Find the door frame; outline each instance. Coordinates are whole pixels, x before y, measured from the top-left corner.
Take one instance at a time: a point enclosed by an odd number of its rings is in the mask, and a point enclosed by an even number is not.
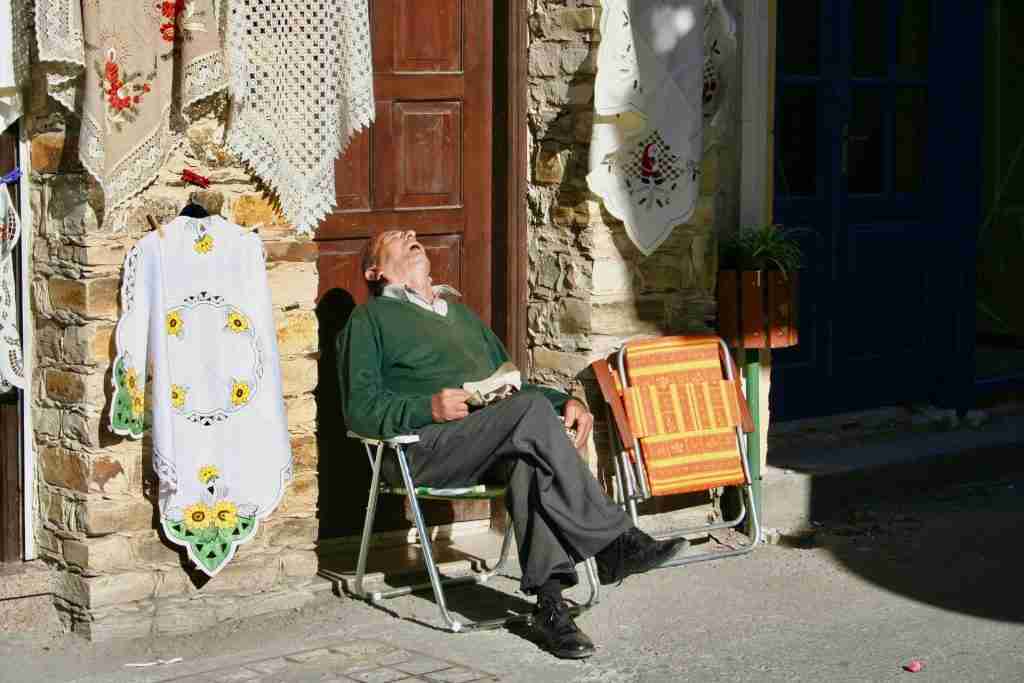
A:
[[[495,0],[494,101],[494,128],[497,133],[493,140],[494,176],[492,232],[492,323],[497,334],[504,342],[513,362],[520,368],[526,368],[527,345],[528,258],[527,253],[528,225],[527,221],[528,151],[527,90],[528,38],[528,0]]]

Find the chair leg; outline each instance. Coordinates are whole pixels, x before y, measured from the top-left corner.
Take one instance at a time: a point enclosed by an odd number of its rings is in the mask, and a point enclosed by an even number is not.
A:
[[[404,484],[413,513],[415,523],[420,539],[424,560],[430,581],[443,621],[452,632],[460,632],[463,628],[463,624],[452,617],[448,611],[438,570],[433,557],[431,540],[425,523],[422,514],[403,448],[399,445],[395,447]]]
[[[379,480],[380,476],[380,468],[384,452],[384,445],[382,442],[377,448],[376,457],[371,457],[372,469],[372,475],[368,498],[367,508],[357,564],[354,592],[361,598],[375,601],[380,599],[380,593],[367,594],[363,584],[378,499],[380,494]],[[368,456],[370,453],[370,447],[366,446]]]
[[[478,583],[484,583],[497,574],[503,569],[507,561],[514,538],[514,528],[508,515],[506,513],[506,528],[498,560],[494,567],[488,571],[481,572],[476,575]]]
[[[595,558],[591,557],[586,560],[584,564],[584,572],[587,578],[589,586],[589,596],[587,602],[580,607],[582,612],[600,603],[600,583],[598,578],[597,567]]]
[[[641,495],[636,479],[635,469],[629,455],[624,451],[620,453],[619,459],[621,464],[620,467],[624,474],[626,506],[634,525],[638,525],[638,519],[637,500]]]

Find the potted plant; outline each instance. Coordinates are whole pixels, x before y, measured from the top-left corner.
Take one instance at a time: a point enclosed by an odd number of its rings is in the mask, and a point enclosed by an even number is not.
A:
[[[738,233],[723,240],[720,247],[720,267],[717,280],[718,310],[718,331],[730,346],[746,348],[783,348],[798,344],[797,321],[797,294],[798,272],[802,264],[802,252],[796,238],[802,230],[770,224],[761,227],[741,229]]]

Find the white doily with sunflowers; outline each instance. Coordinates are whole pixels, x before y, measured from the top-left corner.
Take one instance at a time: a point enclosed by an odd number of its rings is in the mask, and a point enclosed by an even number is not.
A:
[[[168,540],[185,547],[197,568],[212,577],[232,558],[238,546],[254,536],[258,523],[275,509],[291,476],[291,452],[284,407],[277,343],[261,240],[218,216],[200,219],[180,217],[140,240],[126,257],[122,293],[123,314],[117,326],[110,427],[114,433],[138,439],[152,426],[153,462],[159,481],[159,505],[162,525]]]

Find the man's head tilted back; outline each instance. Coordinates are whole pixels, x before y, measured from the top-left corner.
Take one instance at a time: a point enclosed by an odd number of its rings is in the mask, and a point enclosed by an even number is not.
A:
[[[429,282],[430,264],[425,248],[417,241],[415,231],[390,230],[379,234],[370,241],[363,253],[362,267],[372,295],[378,296],[386,284],[394,284],[414,286],[421,282]]]

